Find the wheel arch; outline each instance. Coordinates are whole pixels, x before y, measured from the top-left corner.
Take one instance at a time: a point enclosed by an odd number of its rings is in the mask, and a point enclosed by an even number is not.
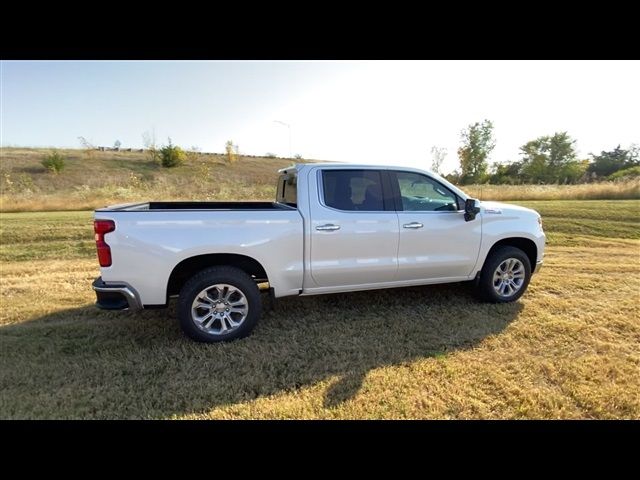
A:
[[[178,294],[186,281],[198,272],[210,267],[219,266],[230,266],[238,268],[242,270],[246,273],[257,283],[268,282],[268,276],[266,270],[260,262],[253,258],[246,255],[223,253],[197,255],[184,259],[174,267],[169,277],[167,285],[167,301],[170,296]]]
[[[493,252],[502,247],[507,246],[515,247],[523,251],[528,257],[532,271],[535,267],[538,254],[538,249],[536,244],[533,240],[523,237],[508,237],[500,240],[494,243],[487,253],[483,262],[482,267],[483,268],[487,261],[491,256]]]

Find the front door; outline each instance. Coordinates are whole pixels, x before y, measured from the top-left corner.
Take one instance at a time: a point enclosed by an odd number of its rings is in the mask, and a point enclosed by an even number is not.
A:
[[[471,274],[477,260],[482,234],[480,217],[468,222],[464,221],[464,206],[461,199],[437,180],[422,174],[411,172],[393,171],[390,176],[396,194],[400,235],[398,254],[398,271],[397,280],[411,280],[465,277]]]
[[[398,218],[392,202],[390,185],[385,171],[370,169],[324,169],[318,171],[319,199],[311,202],[311,275],[316,284],[321,287],[373,284],[394,281],[398,267],[397,254],[399,233]]]

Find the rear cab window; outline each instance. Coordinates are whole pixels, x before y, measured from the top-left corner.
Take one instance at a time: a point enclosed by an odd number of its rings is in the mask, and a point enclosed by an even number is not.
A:
[[[290,172],[285,172],[279,176],[278,185],[276,198],[276,202],[297,208],[297,173],[294,171]]]

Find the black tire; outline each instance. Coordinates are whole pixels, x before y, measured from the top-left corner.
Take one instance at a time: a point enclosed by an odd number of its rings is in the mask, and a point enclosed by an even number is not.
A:
[[[477,287],[477,294],[481,300],[492,303],[506,303],[516,301],[523,295],[527,288],[531,277],[531,266],[529,258],[523,251],[518,248],[510,246],[504,246],[496,249],[489,254],[482,269]],[[506,260],[511,258],[518,259],[524,267],[524,278],[521,286],[517,291],[510,295],[505,296],[498,293],[494,287],[493,278],[496,271],[501,264]]]
[[[261,316],[262,304],[258,286],[248,274],[238,268],[227,266],[219,266],[205,269],[196,274],[184,284],[179,295],[177,313],[181,328],[186,335],[196,341],[210,343],[228,341],[248,336],[254,328]],[[247,300],[248,306],[248,313],[240,325],[226,334],[211,334],[198,327],[192,316],[192,304],[199,293],[206,288],[218,284],[225,284],[230,285],[240,290]]]

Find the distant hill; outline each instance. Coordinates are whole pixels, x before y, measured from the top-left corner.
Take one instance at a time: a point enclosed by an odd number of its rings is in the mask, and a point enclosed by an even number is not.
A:
[[[91,151],[88,156],[83,149],[63,149],[57,150],[67,158],[65,169],[58,175],[52,175],[41,165],[41,161],[52,149],[1,148],[0,175],[8,174],[16,178],[20,175],[29,176],[38,192],[46,193],[86,185],[92,188],[118,185],[129,186],[131,174],[135,175],[140,181],[148,183],[159,182],[164,184],[189,185],[207,169],[211,175],[211,180],[215,182],[262,185],[274,183],[277,170],[295,163],[304,163],[308,160],[280,158],[240,156],[235,163],[229,164],[223,154],[196,154],[189,157],[183,166],[172,168],[163,168],[149,160],[145,153],[121,151]]]
[[[189,154],[185,164],[174,168],[164,168],[150,160],[146,152],[132,151],[87,151],[79,149],[58,149],[66,159],[64,170],[58,174],[51,173],[42,166],[41,161],[53,149],[11,148],[1,148],[0,153],[0,184],[1,192],[0,209],[5,210],[49,210],[87,208],[128,201],[189,199],[193,200],[256,199],[274,199],[277,170],[298,163],[314,162],[312,160],[246,156],[240,155],[234,163],[228,163],[225,154],[209,154],[197,153]]]

